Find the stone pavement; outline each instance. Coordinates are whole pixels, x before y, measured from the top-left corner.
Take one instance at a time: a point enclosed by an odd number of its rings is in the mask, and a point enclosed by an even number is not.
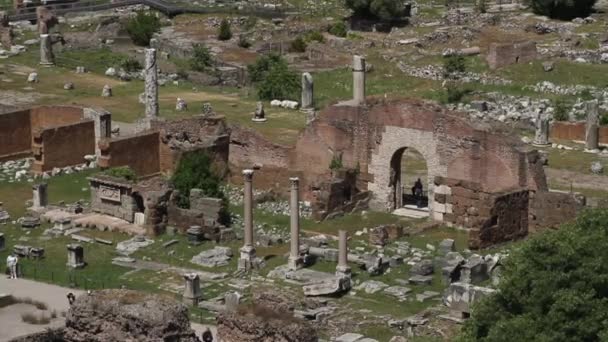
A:
[[[0,341],[7,341],[16,337],[45,330],[48,326],[63,326],[65,322],[63,317],[59,315],[60,313],[69,309],[69,304],[66,295],[71,292],[78,296],[85,293],[85,291],[67,288],[25,279],[9,279],[4,276],[0,276],[0,294],[7,294],[16,297],[28,297],[48,304],[48,311],[56,310],[59,316],[59,319],[54,320],[50,325],[32,325],[21,322],[20,312],[14,310],[9,310],[12,306],[0,310],[0,337]],[[192,327],[199,337],[207,326],[209,327],[215,337],[216,331],[215,326],[208,326],[202,324],[192,323]]]

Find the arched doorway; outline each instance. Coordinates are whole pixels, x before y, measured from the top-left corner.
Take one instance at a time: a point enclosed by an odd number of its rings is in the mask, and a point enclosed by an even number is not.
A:
[[[402,147],[395,151],[391,159],[391,174],[390,185],[392,189],[391,194],[393,210],[404,208],[420,212],[420,216],[428,216],[429,210],[429,193],[428,189],[429,181],[427,163],[423,155],[414,148],[408,147]]]

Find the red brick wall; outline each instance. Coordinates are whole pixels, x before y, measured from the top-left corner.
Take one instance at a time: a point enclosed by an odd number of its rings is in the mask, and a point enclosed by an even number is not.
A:
[[[506,44],[500,44],[494,43],[490,45],[486,59],[490,68],[495,69],[510,65],[512,64],[525,63],[535,60],[537,58],[538,54],[535,42],[522,42],[524,43]]]
[[[38,107],[30,108],[30,113],[32,125],[32,132],[37,129],[57,126],[69,124],[81,121],[83,118],[83,107],[61,106],[42,106]]]
[[[578,210],[582,208],[577,202],[573,195],[569,193],[555,192],[532,192],[530,196],[530,209],[529,228],[530,232],[537,232],[544,229],[551,228],[555,228],[562,224],[569,222],[576,217]]]
[[[586,130],[585,125],[586,127],[586,122],[577,122],[573,123],[569,122],[555,122],[551,125],[550,132],[550,138],[555,139],[570,140],[581,141],[585,141]],[[608,144],[608,126],[601,126],[599,129],[599,142],[602,144]]]
[[[250,168],[255,164],[261,165],[263,168],[270,167],[287,168],[289,164],[289,147],[277,144],[270,141],[254,130],[236,125],[232,125],[231,130],[229,152],[229,163],[238,168]]]
[[[129,166],[141,177],[155,174],[160,172],[159,149],[159,132],[148,132],[136,135],[105,140],[100,142],[101,156],[99,159],[99,166],[105,168],[123,166]]]
[[[0,114],[0,160],[5,159],[9,159],[12,157],[17,157],[31,152],[31,124],[28,110],[24,110],[15,112]]]
[[[33,172],[40,172],[49,171],[56,167],[62,167],[85,163],[84,156],[88,154],[95,154],[95,145],[94,122],[90,120],[67,125],[44,129],[34,133],[34,139],[35,161],[32,167]]]

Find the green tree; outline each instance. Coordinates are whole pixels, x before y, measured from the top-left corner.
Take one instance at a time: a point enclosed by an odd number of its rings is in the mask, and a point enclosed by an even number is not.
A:
[[[203,44],[194,44],[193,47],[193,54],[190,60],[190,66],[192,70],[202,72],[206,71],[213,66],[213,58],[208,48]]]
[[[568,103],[564,100],[560,98],[560,99],[555,100],[553,104],[554,105],[554,109],[553,118],[557,121],[568,121],[569,119],[569,115],[570,107]]]
[[[344,22],[340,21],[331,26],[329,30],[329,33],[335,36],[340,37],[346,37],[348,32],[346,24]]]
[[[188,209],[190,206],[189,194],[191,189],[201,189],[206,196],[223,199],[225,209],[228,207],[228,201],[221,187],[222,182],[221,179],[213,169],[211,157],[205,152],[196,151],[184,154],[181,158],[178,166],[171,180],[175,189],[179,191],[179,195],[177,199],[177,205],[182,208]],[[229,220],[229,214],[226,210],[221,213],[221,219],[222,223],[227,224]]]
[[[218,37],[217,35],[218,40],[224,41],[229,40],[232,38],[232,34],[231,27],[229,22],[225,17],[221,22],[218,31]]]
[[[366,18],[373,18],[383,20],[392,20],[401,17],[405,14],[405,2],[398,0],[346,0],[345,2],[346,6],[353,11],[355,16]]]
[[[464,56],[460,55],[452,55],[444,58],[443,63],[443,67],[444,77],[448,78],[455,77],[455,73],[462,73],[466,71],[466,60]]]
[[[302,53],[306,51],[307,45],[307,44],[304,39],[300,36],[291,42],[290,46],[290,50],[291,52],[295,52]]]
[[[136,45],[143,46],[148,46],[151,38],[152,38],[154,33],[159,31],[161,26],[160,21],[154,14],[142,11],[138,11],[136,16],[132,18],[128,21],[126,29],[131,39]]]
[[[608,338],[608,252],[606,248],[608,241],[608,209],[597,209],[584,212],[572,223],[563,226],[558,230],[550,230],[534,236],[512,252],[504,265],[501,282],[496,293],[484,299],[473,308],[472,317],[464,326],[459,340],[487,342],[536,341],[546,342],[553,341],[575,342],[604,341]]]
[[[578,17],[587,17],[591,12],[597,0],[526,0],[527,4],[531,7],[534,13],[547,16],[556,19],[569,20]]]
[[[251,81],[257,89],[257,94],[259,99],[263,100],[284,99],[297,100],[301,86],[297,74],[289,69],[288,65],[284,58],[277,54],[272,54],[264,56],[258,57],[255,63],[248,66],[248,74]]]

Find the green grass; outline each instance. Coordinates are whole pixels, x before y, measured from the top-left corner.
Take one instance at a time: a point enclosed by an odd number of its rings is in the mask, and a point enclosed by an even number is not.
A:
[[[516,64],[504,68],[499,71],[498,75],[511,80],[519,84],[525,84],[532,85],[544,81],[548,81],[560,85],[587,85],[599,87],[606,87],[608,82],[603,75],[608,71],[608,66],[599,64],[586,64],[560,60],[555,62],[555,69],[551,72],[544,72],[541,60],[530,63]]]

